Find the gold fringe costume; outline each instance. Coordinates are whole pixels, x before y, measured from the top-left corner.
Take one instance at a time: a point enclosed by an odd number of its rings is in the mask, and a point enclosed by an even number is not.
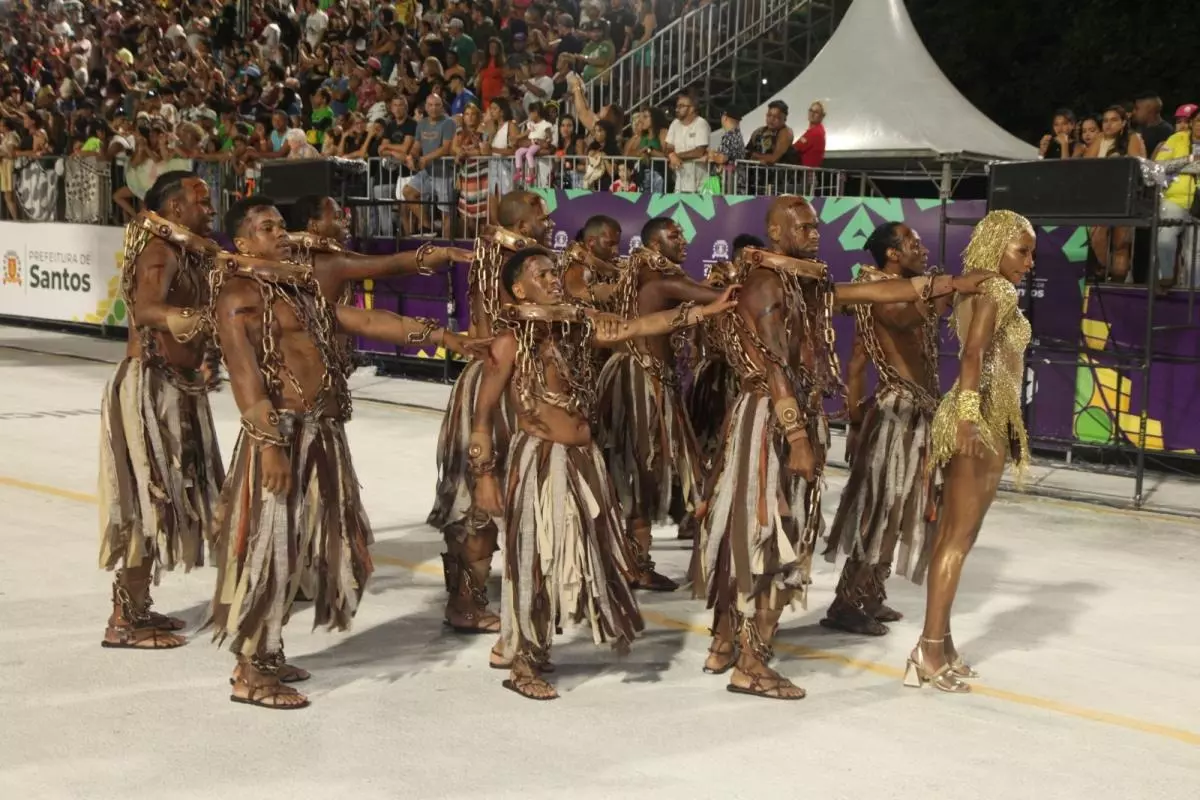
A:
[[[839,386],[831,333],[833,289],[829,284],[814,285],[813,281],[780,265],[778,256],[773,263],[750,267],[773,270],[783,287],[783,308],[796,310],[787,316],[785,339],[790,349],[799,338],[811,345],[816,364],[794,364],[772,351],[737,311],[720,316],[716,340],[727,363],[740,380],[742,392],[727,415],[720,447],[707,486],[708,507],[702,518],[697,553],[697,594],[703,585],[716,630],[723,614],[732,613],[735,620],[750,621],[760,605],[778,612],[797,598],[804,606],[814,550],[823,525],[820,503],[823,479],[820,474],[828,444],[828,428],[822,405],[823,394]],[[804,413],[803,422],[817,462],[818,474],[811,483],[785,469],[788,453],[787,439],[768,386],[768,373],[754,358],[766,358],[782,371]]]
[[[984,355],[978,395],[978,409],[972,409],[972,398],[962,391],[957,380],[942,400],[934,417],[932,465],[942,468],[956,455],[958,422],[976,416],[982,441],[993,454],[1007,453],[1012,458],[1017,485],[1022,487],[1030,461],[1027,435],[1021,410],[1025,351],[1031,340],[1031,325],[1018,307],[1018,294],[1014,285],[998,273],[1005,247],[1023,233],[1032,231],[1031,224],[1023,217],[1010,211],[993,211],[977,226],[963,255],[964,273],[987,271],[997,273],[997,278],[982,284],[979,296],[988,298],[997,305],[995,326],[990,345]],[[964,346],[975,307],[973,296],[957,296],[951,325]]]
[[[276,303],[286,303],[308,331],[321,356],[325,375],[321,389],[314,398],[301,397],[304,409],[276,411],[278,431],[291,460],[291,493],[283,499],[262,491],[261,441],[270,441],[244,419],[230,471],[224,487],[214,546],[219,569],[210,622],[217,642],[232,636],[231,651],[249,658],[266,653],[266,661],[282,657],[282,633],[303,575],[311,571],[315,609],[314,625],[345,631],[350,625],[374,567],[368,548],[374,539],[361,501],[344,429],[352,409],[340,348],[335,343],[336,320],[333,307],[324,300],[308,265],[281,265],[225,254],[219,258],[214,296],[227,276],[252,278],[262,295],[264,331],[272,329]],[[271,405],[280,409],[285,385],[295,385],[280,351],[265,340],[258,355]]]
[[[438,475],[434,506],[427,518],[427,524],[442,531],[448,549],[442,555],[447,591],[482,611],[487,605],[486,583],[491,569],[491,556],[498,547],[498,529],[491,517],[475,509],[473,500],[474,478],[469,468],[468,449],[479,388],[483,377],[484,361],[472,360],[466,364],[453,386],[440,429],[436,457]],[[518,250],[535,245],[534,241],[502,228],[487,230],[475,243],[474,256],[468,272],[468,301],[470,309],[470,330],[474,335],[486,336],[495,330],[501,307],[500,272],[506,259]],[[501,480],[512,433],[515,429],[514,413],[503,396],[493,435],[493,445]]]
[[[587,620],[596,644],[610,640],[623,651],[645,626],[626,578],[631,569],[620,508],[600,450],[594,443],[576,446],[553,442],[518,430],[510,446],[505,508],[504,593],[501,640],[516,645],[516,655],[537,663],[544,662],[560,619]],[[573,306],[556,307],[567,313],[559,318],[534,318],[541,309],[554,307],[516,306],[505,320],[519,341],[511,390],[525,417],[535,420],[538,406],[545,403],[586,420],[591,417],[596,396],[590,349],[591,323]],[[546,373],[552,372],[567,390],[555,391],[549,387]]]
[[[140,344],[140,357],[126,357],[119,363],[102,396],[99,481],[100,565],[104,569],[138,568],[148,561],[153,562],[155,583],[161,571],[182,565],[185,570],[204,565],[205,544],[217,509],[224,470],[206,393],[219,387],[219,355],[207,331],[204,312],[209,302],[209,275],[218,245],[147,211],[130,223],[125,232],[121,290],[130,315],[131,333]],[[163,239],[183,254],[170,292],[185,288],[196,303],[168,322],[173,334],[138,324],[136,260],[153,238]],[[179,368],[167,360],[164,346],[170,336],[185,343],[202,336],[204,368],[197,370]]]
[[[599,377],[599,441],[626,517],[659,525],[670,519],[673,488],[678,485],[683,508],[692,513],[699,503],[703,478],[701,453],[680,395],[679,383],[674,363],[662,361],[633,342],[626,343],[608,359]],[[615,313],[629,319],[638,318],[637,300],[643,269],[669,276],[683,275],[683,269],[658,254],[641,248],[632,254],[629,267],[624,274]],[[647,551],[637,554],[645,571],[654,568]],[[671,338],[673,350],[687,332],[681,331]]]
[[[829,615],[853,609],[865,616],[861,621],[879,634],[887,631],[873,621],[887,599],[885,586],[899,545],[898,572],[918,583],[922,582],[936,536],[936,471],[930,469],[932,421],[940,395],[938,376],[939,354],[939,321],[935,307],[926,302],[921,326],[922,368],[927,380],[921,384],[902,377],[886,358],[877,336],[873,306],[864,304],[851,307],[856,319],[856,333],[878,375],[876,390],[868,400],[855,459],[830,531],[824,556],[833,563],[841,549],[847,555]],[[855,282],[895,280],[900,278],[864,265]]]

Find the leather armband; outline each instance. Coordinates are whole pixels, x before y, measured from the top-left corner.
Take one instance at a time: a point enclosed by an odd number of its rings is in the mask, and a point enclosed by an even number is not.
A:
[[[492,449],[492,440],[490,435],[482,433],[475,432],[469,437],[468,452],[468,464],[471,474],[475,476],[481,476],[495,473],[496,459]]]
[[[202,330],[204,323],[204,316],[193,308],[184,308],[166,312],[166,327],[175,340],[182,343],[188,342],[195,338]]]
[[[791,397],[774,402],[774,411],[779,424],[788,440],[807,438],[807,433],[802,415],[797,401]]]
[[[280,431],[280,416],[269,400],[263,398],[244,412],[241,418],[241,426],[246,435],[260,444],[286,447],[289,443],[288,438]]]

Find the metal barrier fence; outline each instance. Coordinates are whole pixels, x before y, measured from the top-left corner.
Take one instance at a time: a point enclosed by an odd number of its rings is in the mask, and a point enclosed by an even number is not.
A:
[[[17,209],[17,221],[38,222],[65,222],[85,224],[123,225],[126,220],[120,202],[139,201],[138,191],[144,193],[162,168],[149,164],[136,174],[128,174],[125,164],[88,155],[36,157],[24,157],[0,160],[0,170],[12,169],[12,205],[7,196],[0,205],[1,219],[13,220],[12,207]],[[170,161],[170,168],[190,167],[208,183],[212,193],[217,226],[232,201],[253,186],[253,174],[239,174],[230,161],[197,159]]]
[[[342,200],[361,208],[354,221],[354,233],[361,237],[392,238],[398,235],[440,234],[473,239],[495,214],[499,197],[515,188],[647,192],[694,192],[725,194],[836,196],[844,194],[852,176],[844,171],[743,161],[722,165],[700,161],[688,161],[675,170],[666,159],[590,154],[586,156],[535,156],[532,169],[520,170],[512,156],[445,158],[416,173],[388,157],[365,160],[364,175]],[[153,168],[127,178],[124,166],[87,156],[13,159],[14,193],[21,220],[33,222],[65,222],[121,225],[126,219],[121,204],[136,201],[135,185],[143,191],[157,174]],[[219,230],[224,213],[236,198],[255,191],[260,174],[254,169],[238,172],[230,162],[196,159],[190,166],[210,184],[215,210],[215,228]]]

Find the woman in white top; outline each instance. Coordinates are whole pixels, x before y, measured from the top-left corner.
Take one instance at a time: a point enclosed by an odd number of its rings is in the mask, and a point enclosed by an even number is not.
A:
[[[515,153],[519,135],[513,119],[513,113],[508,101],[502,98],[497,98],[489,105],[485,116],[484,129],[490,135],[492,156],[490,185],[494,187],[497,194],[504,195],[511,191],[513,184],[513,163],[510,159]]]

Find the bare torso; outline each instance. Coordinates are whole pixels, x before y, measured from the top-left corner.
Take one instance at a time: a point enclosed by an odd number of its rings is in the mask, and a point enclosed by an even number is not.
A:
[[[275,300],[271,305],[271,321],[264,312],[259,288],[253,280],[245,278],[230,278],[224,291],[238,291],[250,302],[254,302],[253,310],[247,315],[247,334],[262,363],[268,345],[279,352],[281,366],[279,372],[280,385],[273,399],[276,409],[303,412],[310,411],[326,383],[327,369],[322,347],[303,323],[289,301],[283,299]],[[338,409],[335,404],[328,404],[323,410],[324,416],[337,416]],[[332,341],[324,346],[332,348]]]
[[[582,412],[565,408],[532,395],[532,407],[527,409],[521,402],[520,389],[523,382],[516,374],[509,386],[510,400],[515,408],[519,427],[532,436],[569,446],[584,446],[592,442],[592,432],[589,424]],[[564,375],[564,370],[572,369],[569,359],[553,341],[545,341],[537,347],[536,358],[544,372],[546,394],[570,398],[573,393],[571,382]]]
[[[207,276],[194,269],[188,269],[180,249],[156,237],[149,240],[135,262],[135,285],[139,295],[157,292],[149,271],[164,269],[158,265],[166,264],[166,271],[161,279],[171,280],[165,294],[165,303],[170,306],[199,309],[207,304],[208,291]],[[204,362],[208,340],[207,336],[197,336],[187,343],[179,342],[167,331],[152,331],[148,334],[155,339],[157,351],[171,366],[186,370],[199,369]],[[137,327],[137,310],[142,298],[126,298],[131,303],[130,314],[134,324],[129,327],[126,355],[131,358],[143,358],[141,335]]]

